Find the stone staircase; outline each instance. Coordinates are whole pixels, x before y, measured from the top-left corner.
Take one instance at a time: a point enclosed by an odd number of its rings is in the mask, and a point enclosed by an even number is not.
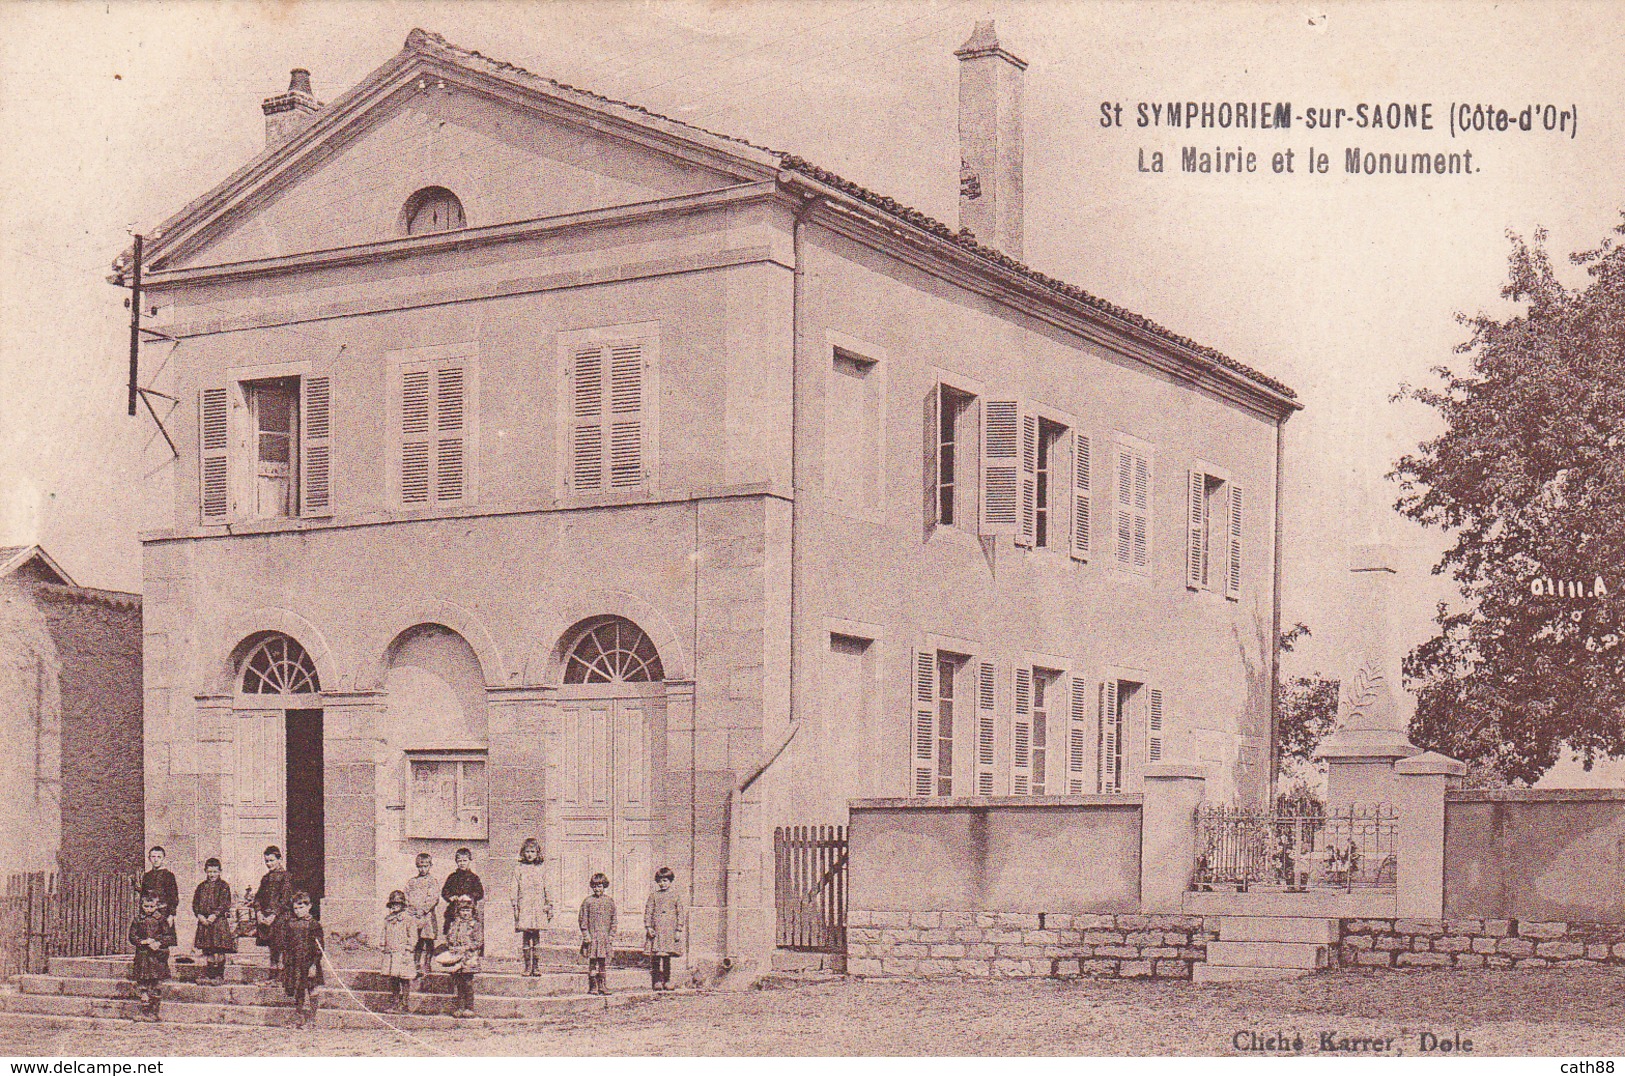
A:
[[[1219,940],[1207,942],[1207,962],[1194,964],[1193,979],[1197,983],[1275,980],[1301,977],[1333,965],[1341,926],[1337,919],[1277,916],[1222,916],[1219,923]]]
[[[391,1003],[390,980],[373,968],[340,966],[339,972],[349,990],[340,989],[330,969],[326,971],[327,984],[321,992],[317,1027],[379,1030],[388,1024],[405,1031],[459,1028],[481,1021],[545,1021],[569,1013],[659,1000],[663,995],[651,993],[647,970],[614,965],[608,972],[609,997],[586,995],[585,965],[553,956],[536,977],[522,977],[518,961],[487,958],[475,980],[474,1021],[450,1017],[455,995],[448,975],[434,974],[413,983],[410,1014],[377,1013]],[[90,1020],[136,1020],[141,1008],[129,975],[130,957],[51,958],[47,974],[17,976],[13,993],[0,994],[0,1018],[73,1024]],[[292,1022],[293,1006],[261,956],[237,957],[228,965],[224,984],[202,983],[203,963],[171,963],[173,978],[164,985],[161,1015],[163,1022],[276,1026]]]

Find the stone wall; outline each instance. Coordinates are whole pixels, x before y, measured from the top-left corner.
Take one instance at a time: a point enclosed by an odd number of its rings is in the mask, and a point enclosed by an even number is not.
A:
[[[1207,942],[1217,939],[1217,921],[1196,915],[1083,914],[968,911],[891,911],[851,910],[848,917],[847,971],[854,976],[954,976],[980,978],[1074,977],[1190,979],[1194,963],[1205,962]]]
[[[1339,954],[1343,965],[1406,968],[1535,968],[1553,966],[1625,965],[1625,924],[1497,919],[1395,920],[1343,919]]]

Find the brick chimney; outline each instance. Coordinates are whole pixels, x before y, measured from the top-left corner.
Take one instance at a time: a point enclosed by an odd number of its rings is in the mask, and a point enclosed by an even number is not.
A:
[[[1023,234],[1023,142],[1022,93],[1025,62],[1004,49],[997,38],[993,21],[978,21],[971,36],[955,54],[960,61],[959,130],[961,151],[960,192],[960,225],[982,243],[1018,259],[1022,258]]]
[[[266,148],[272,148],[286,142],[309,124],[322,106],[313,96],[309,71],[301,67],[291,70],[289,87],[286,92],[264,99],[262,106],[266,127]]]

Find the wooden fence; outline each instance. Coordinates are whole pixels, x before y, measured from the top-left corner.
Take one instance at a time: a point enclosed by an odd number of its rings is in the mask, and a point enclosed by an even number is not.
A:
[[[0,908],[0,977],[46,972],[48,959],[53,956],[101,956],[130,952],[126,933],[138,907],[135,875],[31,872],[8,875]]]
[[[848,847],[844,828],[837,826],[776,827],[774,837],[776,869],[776,943],[779,948],[816,952],[845,953],[846,937]]]

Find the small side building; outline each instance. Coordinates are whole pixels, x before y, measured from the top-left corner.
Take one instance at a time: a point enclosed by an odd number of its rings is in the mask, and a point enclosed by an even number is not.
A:
[[[105,871],[139,867],[143,852],[142,613],[140,595],[79,586],[37,545],[0,548],[0,804],[0,871]]]

